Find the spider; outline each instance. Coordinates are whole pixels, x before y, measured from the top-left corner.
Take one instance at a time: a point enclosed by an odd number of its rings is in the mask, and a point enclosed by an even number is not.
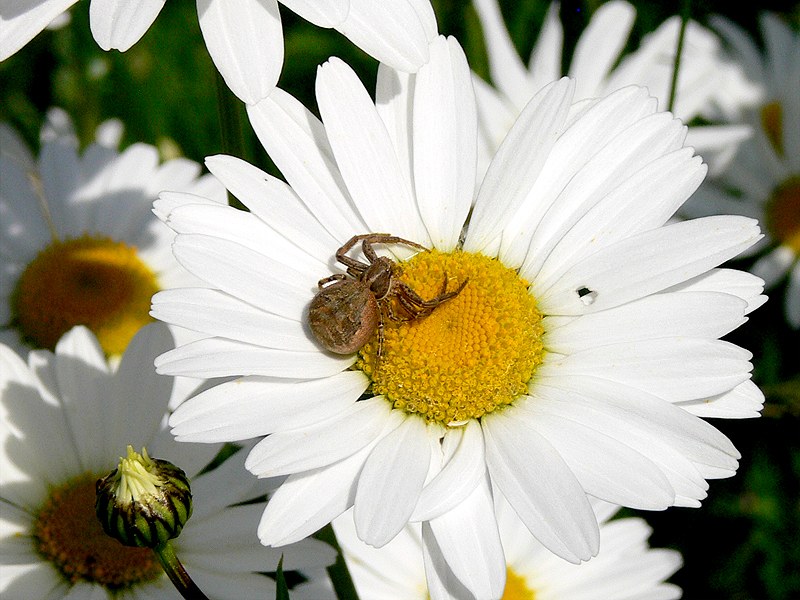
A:
[[[407,284],[398,278],[403,269],[389,257],[378,256],[372,244],[400,243],[413,248],[428,251],[422,245],[390,234],[378,233],[355,235],[336,252],[336,260],[347,267],[347,274],[335,274],[320,280],[318,284],[320,290],[313,299],[309,307],[309,321],[312,333],[325,349],[338,354],[351,354],[362,348],[377,330],[378,334],[377,362],[380,361],[383,344],[384,310],[392,320],[411,320],[427,316],[442,303],[458,295],[466,284],[466,279],[455,291],[447,292],[447,276],[445,276],[440,294],[433,299],[425,300]],[[360,241],[369,265],[352,258],[346,254]],[[393,297],[410,317],[405,319],[394,315],[390,303]]]

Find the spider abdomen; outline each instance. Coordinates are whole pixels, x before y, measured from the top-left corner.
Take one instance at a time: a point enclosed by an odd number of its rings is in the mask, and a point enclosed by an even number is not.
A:
[[[380,310],[377,301],[366,284],[357,280],[348,279],[335,282],[321,289],[313,299],[309,307],[309,323],[313,334],[324,348],[337,354],[350,354],[360,350],[375,332],[380,322]]]

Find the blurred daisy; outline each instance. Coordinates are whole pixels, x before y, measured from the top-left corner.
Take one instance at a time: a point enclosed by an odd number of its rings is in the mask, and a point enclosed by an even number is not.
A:
[[[192,398],[175,411],[170,422],[178,439],[213,443],[267,436],[252,449],[245,466],[259,476],[289,475],[270,501],[258,530],[263,544],[280,545],[304,538],[352,506],[359,538],[375,547],[386,544],[410,522],[427,522],[428,539],[458,580],[478,598],[499,598],[505,584],[506,566],[493,509],[491,486],[499,488],[536,538],[551,551],[576,564],[598,553],[599,530],[586,494],[643,510],[699,505],[710,479],[734,474],[739,454],[727,438],[697,416],[756,417],[764,398],[750,380],[750,352],[716,339],[737,327],[761,300],[762,282],[750,274],[714,268],[761,238],[756,221],[741,217],[715,217],[663,226],[705,176],[704,164],[683,143],[686,129],[641,88],[627,87],[595,102],[573,103],[574,83],[566,78],[547,86],[526,106],[494,158],[480,187],[476,187],[477,119],[469,67],[458,43],[440,36],[431,46],[431,61],[413,76],[380,67],[375,102],[349,66],[334,58],[319,68],[315,90],[321,121],[281,89],[249,110],[251,123],[288,184],[232,157],[207,158],[207,166],[251,211],[244,212],[177,193],[162,194],[155,208],[176,231],[175,258],[210,287],[159,292],[152,309],[157,319],[198,330],[207,337],[160,356],[155,364],[160,372],[198,377],[241,376]],[[377,335],[351,356],[325,352],[308,330],[307,312],[320,280],[338,271],[333,255],[352,235],[386,231],[432,250],[411,255],[401,244],[389,248],[402,263],[401,279],[424,299],[467,285],[428,317],[407,321],[386,319],[379,369]]]
[[[727,213],[747,215],[759,219],[765,226],[766,240],[752,249],[752,253],[769,249],[753,266],[752,272],[765,280],[767,287],[773,287],[788,277],[785,299],[785,316],[793,328],[800,328],[800,196],[800,94],[797,89],[800,78],[800,35],[776,15],[765,12],[760,19],[764,50],[740,27],[721,17],[714,18],[713,23],[729,43],[732,54],[744,67],[749,75],[766,91],[764,101],[756,110],[744,111],[755,132],[754,137],[742,146],[727,169],[705,183],[683,212],[689,216]]]
[[[658,101],[660,110],[667,110],[672,85],[675,57],[681,25],[680,17],[674,16],[665,21],[657,30],[645,36],[635,51],[621,58],[633,26],[637,10],[628,2],[614,0],[599,5],[578,41],[567,74],[576,80],[575,100],[605,96],[627,85],[643,85]],[[563,29],[559,17],[560,2],[551,3],[527,66],[522,61],[504,24],[497,0],[473,0],[483,28],[493,88],[476,76],[475,82],[484,136],[483,153],[491,157],[518,115],[533,95],[546,85],[562,76]],[[756,104],[761,90],[747,79],[738,64],[725,58],[720,41],[713,32],[690,20],[685,31],[673,113],[687,124],[699,116],[707,120],[733,114],[743,104]],[[741,141],[750,135],[750,127],[735,125],[690,127],[687,143],[715,168],[718,161],[722,166]]]
[[[228,86],[243,101],[249,104],[265,98],[277,83],[283,66],[284,50],[283,32],[278,0],[196,0],[200,26],[208,52]],[[306,20],[320,27],[336,29],[369,55],[400,70],[415,71],[428,60],[428,44],[438,31],[435,16],[430,0],[383,0],[379,3],[366,0],[279,0],[282,4]],[[95,40],[105,50],[117,49],[124,52],[136,43],[150,27],[163,7],[165,0],[92,0],[89,11],[91,31]],[[0,60],[4,60],[15,53],[62,13],[70,8],[77,0],[29,0],[24,7],[4,7],[0,13]]]
[[[175,262],[169,247],[175,234],[152,214],[152,202],[161,190],[172,189],[199,194],[221,203],[227,202],[224,188],[210,175],[200,176],[201,165],[182,157],[160,164],[156,147],[135,143],[120,153],[117,149],[122,126],[113,120],[100,126],[95,141],[79,154],[77,139],[68,116],[62,110],[51,110],[41,134],[41,150],[36,161],[18,135],[6,125],[0,125],[0,215],[0,246],[4,258],[0,285],[0,321],[4,326],[0,340],[24,352],[22,345],[53,350],[59,338],[75,325],[84,324],[94,332],[108,356],[119,355],[139,328],[152,320],[149,313],[151,295],[161,289],[198,283]]]
[[[599,522],[601,548],[597,556],[587,563],[574,565],[557,558],[533,538],[507,503],[499,498],[495,508],[507,564],[507,581],[503,600],[584,600],[601,598],[605,600],[640,600],[644,599],[673,600],[681,597],[681,589],[664,581],[680,568],[682,561],[679,553],[673,550],[649,549],[647,542],[651,530],[644,520],[637,518],[625,518],[608,522],[617,510],[617,506],[593,500],[592,504]],[[380,549],[372,548],[357,538],[351,511],[339,517],[332,523],[360,598],[375,600],[468,600],[473,597],[445,573],[438,573],[433,585],[426,583],[425,550],[419,524],[408,525],[391,541]]]
[[[54,351],[31,351],[27,365],[11,348],[0,344],[0,446],[3,468],[0,472],[0,556],[0,592],[4,598],[48,599],[61,598],[180,598],[149,549],[128,548],[104,534],[94,513],[95,481],[115,468],[127,445],[146,446],[150,454],[181,467],[192,480],[194,513],[172,545],[192,578],[212,599],[245,599],[275,597],[275,582],[257,572],[274,571],[283,552],[285,569],[316,569],[334,561],[333,549],[312,539],[282,550],[264,548],[254,534],[264,502],[246,503],[264,494],[269,488],[248,475],[243,466],[243,457],[235,455],[216,469],[198,475],[221,448],[216,445],[177,444],[166,429],[165,417],[173,379],[154,374],[153,357],[174,345],[167,329],[159,323],[145,326],[132,341],[116,371],[107,362],[97,341],[85,327],[77,327],[62,338]]]

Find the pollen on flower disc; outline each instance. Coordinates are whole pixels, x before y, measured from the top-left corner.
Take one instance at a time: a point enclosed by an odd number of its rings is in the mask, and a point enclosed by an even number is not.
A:
[[[796,252],[800,253],[800,175],[790,178],[777,187],[774,191],[766,206],[766,227],[774,239],[781,244],[788,245]]]
[[[153,320],[149,314],[151,298],[159,289],[154,273],[137,255],[136,249],[107,238],[87,236],[55,242],[40,252],[20,276],[12,295],[12,323],[18,330],[25,341],[35,347],[53,350],[60,337],[76,325],[85,325],[95,334],[107,355],[114,355],[122,353],[133,335],[145,324]]]
[[[95,515],[95,476],[86,473],[52,489],[46,501],[36,514],[33,530],[33,537],[36,551],[45,560],[49,562],[71,583],[85,581],[101,585],[112,591],[124,590],[132,586],[154,580],[163,573],[154,553],[149,549],[127,547],[104,533]]]
[[[397,304],[392,309],[396,319],[385,318],[382,354],[375,373],[378,348],[377,335],[362,348],[357,366],[371,377],[373,393],[384,396],[394,407],[446,425],[454,425],[483,415],[508,404],[527,391],[527,383],[542,359],[542,317],[525,281],[499,261],[482,255],[462,252],[442,253],[434,251],[418,253],[403,264],[401,279],[424,299],[433,298],[442,293],[444,281],[449,292],[468,280],[460,294],[440,305],[427,317],[399,321],[403,311]]]

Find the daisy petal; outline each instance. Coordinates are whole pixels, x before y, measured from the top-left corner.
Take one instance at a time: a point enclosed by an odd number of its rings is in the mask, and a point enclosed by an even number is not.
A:
[[[719,216],[676,223],[639,234],[600,250],[570,268],[549,289],[540,291],[537,295],[541,310],[549,314],[582,314],[616,306],[680,283],[704,272],[735,256],[745,248],[756,242],[761,236],[757,222],[743,217]],[[592,301],[588,304],[582,299],[581,289],[594,292]]]
[[[436,33],[435,18],[431,9],[423,11],[417,9],[423,3],[406,0],[384,0],[378,4],[371,0],[349,0],[350,9],[344,22],[335,27],[360,48],[381,62],[387,64],[400,71],[415,72],[429,60],[428,47],[430,37]]]
[[[477,115],[469,68],[461,47],[452,39],[438,38],[431,46],[432,57],[429,63],[416,76],[413,116],[414,182],[419,209],[434,246],[439,250],[448,252],[455,249],[473,199],[477,154]]]
[[[353,455],[377,438],[383,429],[391,406],[381,398],[373,398],[352,404],[347,410],[337,414],[331,418],[297,429],[273,433],[255,445],[249,454],[244,467],[261,477],[272,477],[321,468]],[[344,430],[349,432],[345,438],[341,434]]]
[[[89,7],[90,23],[93,36],[98,45],[105,50],[117,49],[122,52],[126,51],[142,37],[152,24],[164,5],[165,0],[92,0]]]
[[[681,338],[665,338],[615,344],[586,349],[562,358],[556,358],[541,365],[537,374],[542,376],[567,377],[586,375],[624,384],[671,402],[699,399],[724,393],[749,378],[751,353],[728,342],[685,337]]]
[[[259,347],[224,339],[208,338],[187,344],[159,356],[155,362],[158,373],[201,378],[226,377],[242,375],[259,375],[271,377],[305,379],[331,376],[342,371],[355,362],[356,357],[327,354],[320,352],[299,352]]]
[[[485,476],[481,482],[459,506],[436,518],[429,521],[423,528],[423,536],[426,537],[428,526],[437,546],[455,577],[477,598],[498,598],[504,591],[506,580],[506,562],[496,520],[484,518],[493,511],[493,501],[488,480]]]
[[[251,377],[220,384],[200,394],[178,407],[169,420],[173,433],[180,441],[207,442],[242,440],[283,430],[307,426],[315,422],[333,417],[351,406],[369,384],[363,373],[344,371],[328,378],[313,379],[306,381],[297,381]]]
[[[353,70],[339,59],[333,58],[320,67],[316,81],[317,100],[322,118],[338,166],[354,201],[371,231],[389,233],[429,246],[430,241],[411,194],[410,183],[405,178],[386,127],[382,121],[369,94]]]
[[[370,453],[359,476],[355,499],[354,518],[359,537],[367,543],[377,547],[382,546],[395,537],[408,521],[418,500],[429,468],[431,453],[425,421],[419,418],[405,418],[400,426],[381,439]]]
[[[491,162],[478,192],[472,217],[463,249],[469,252],[479,252],[490,244],[498,237],[524,201],[547,160],[549,151],[560,135],[567,116],[575,84],[567,79],[563,79],[541,90],[533,97],[518,118]]]
[[[282,24],[276,0],[196,0],[200,26],[207,49],[225,82],[235,95],[247,104],[254,104],[268,96],[277,83],[283,64],[284,53]]]
[[[512,409],[487,414],[482,421],[486,443],[486,462],[492,479],[534,536],[553,553],[573,563],[588,560],[597,553],[599,542],[598,526],[585,492],[556,449],[522,419],[514,418]]]
[[[721,418],[754,418],[759,417],[765,401],[764,393],[750,380],[746,380],[729,391],[713,397],[676,403],[682,408],[688,412],[697,416],[706,418],[710,417]]]
[[[424,486],[416,506],[409,520],[413,522],[430,520],[443,514],[462,502],[474,489],[482,479],[485,473],[484,448],[482,430],[476,421],[470,421],[466,426],[448,431],[442,443],[444,448],[455,444],[454,439],[458,441],[442,470],[429,482]]]

